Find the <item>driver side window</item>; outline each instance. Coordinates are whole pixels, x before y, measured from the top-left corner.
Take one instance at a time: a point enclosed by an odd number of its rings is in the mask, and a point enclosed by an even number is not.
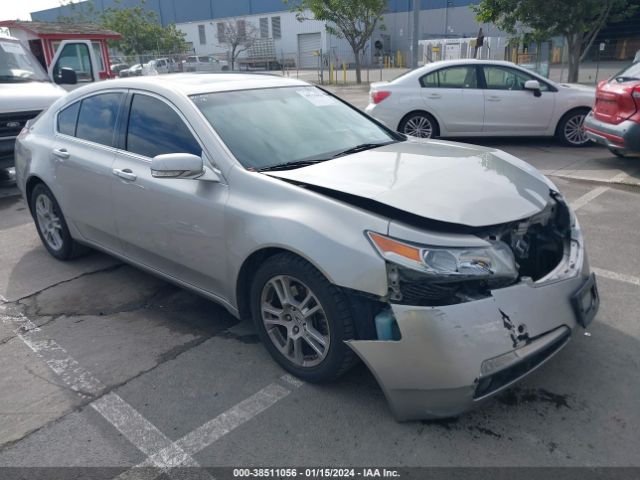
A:
[[[508,67],[490,66],[484,66],[483,70],[487,89],[496,90],[524,90],[524,85],[526,81],[531,80],[538,80],[538,79],[523,72]],[[541,91],[547,91],[548,87],[546,83],[540,82]]]
[[[92,72],[90,52],[86,44],[78,44],[74,43],[65,45],[53,69],[53,73],[54,79],[62,79],[62,68],[69,68],[75,71],[79,82],[88,82],[92,81]]]

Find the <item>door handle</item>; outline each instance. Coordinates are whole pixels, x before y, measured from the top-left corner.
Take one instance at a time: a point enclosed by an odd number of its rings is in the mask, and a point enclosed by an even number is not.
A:
[[[138,178],[137,177],[130,169],[113,169],[112,172],[115,175],[126,180],[130,181],[134,181]]]
[[[61,149],[54,149],[53,152],[54,155],[62,159],[66,159],[69,158],[70,155],[68,151],[64,148],[59,148]]]
[[[486,100],[496,102],[498,101],[501,101],[501,98],[497,96],[490,96],[486,98],[488,99]]]
[[[441,95],[439,94],[432,94],[428,95],[428,98],[431,99],[440,99],[441,97]]]

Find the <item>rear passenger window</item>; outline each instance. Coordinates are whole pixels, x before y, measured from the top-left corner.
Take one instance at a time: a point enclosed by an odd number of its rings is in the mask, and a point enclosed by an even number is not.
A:
[[[429,88],[478,88],[477,75],[475,66],[463,66],[459,67],[452,67],[433,72],[424,76],[420,79],[422,87]]]
[[[76,132],[76,137],[104,145],[113,146],[114,131],[118,112],[123,93],[106,93],[93,96],[82,100],[78,117],[78,122]]]
[[[178,114],[164,102],[150,96],[136,94],[133,98],[129,118],[126,149],[131,152],[151,158],[161,154],[176,153],[190,153],[198,156],[202,155],[202,149]]]
[[[76,125],[80,106],[80,102],[76,102],[63,110],[58,114],[58,132],[66,135],[75,136]]]

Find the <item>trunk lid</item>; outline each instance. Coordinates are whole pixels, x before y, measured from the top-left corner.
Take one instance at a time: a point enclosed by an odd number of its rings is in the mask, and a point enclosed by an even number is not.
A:
[[[630,118],[638,113],[640,101],[640,81],[617,82],[616,80],[601,82],[596,92],[596,101],[593,111],[596,119],[611,124],[618,124]]]

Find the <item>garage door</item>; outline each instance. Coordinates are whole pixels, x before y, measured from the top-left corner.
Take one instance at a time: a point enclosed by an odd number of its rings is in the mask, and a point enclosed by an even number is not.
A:
[[[321,34],[319,33],[298,34],[298,43],[299,65],[300,68],[318,68],[319,63],[318,58],[314,53],[319,51],[321,47]]]

